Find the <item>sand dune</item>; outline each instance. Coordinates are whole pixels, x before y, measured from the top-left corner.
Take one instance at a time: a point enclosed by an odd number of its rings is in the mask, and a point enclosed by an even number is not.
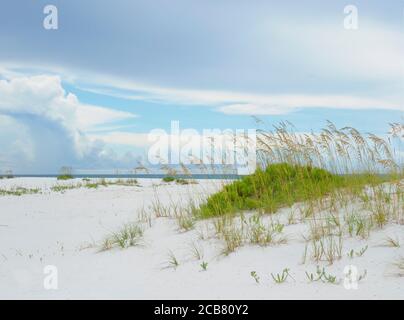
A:
[[[307,224],[299,221],[288,223],[288,217],[298,207],[285,208],[265,219],[273,219],[285,225],[282,233],[287,241],[276,245],[262,246],[245,245],[227,256],[221,254],[222,241],[214,237],[210,220],[197,221],[193,229],[185,232],[179,229],[177,218],[150,216],[150,224],[138,215],[158,198],[162,205],[202,198],[220,189],[221,181],[199,180],[197,184],[187,185],[167,184],[158,179],[138,179],[139,186],[124,186],[114,185],[92,189],[82,187],[55,193],[51,187],[57,184],[72,185],[81,181],[76,179],[60,183],[52,178],[14,178],[0,181],[0,189],[11,189],[16,187],[39,188],[41,193],[18,196],[0,196],[0,298],[47,299],[84,299],[88,298],[139,299],[278,299],[286,298],[302,299],[400,299],[404,298],[404,277],[398,277],[393,263],[404,256],[404,248],[385,245],[386,237],[395,238],[404,245],[404,225],[390,223],[379,230],[373,231],[368,239],[349,237],[344,240],[342,257],[333,263],[308,261],[301,263],[306,248],[302,237],[307,229]],[[126,223],[141,219],[144,233],[139,245],[123,249],[117,247],[100,252],[102,241],[106,236]],[[364,278],[358,282],[358,289],[346,289],[344,267],[353,265]],[[44,268],[49,265],[56,266],[58,274],[57,290],[44,288],[45,273]],[[319,281],[309,282],[306,272],[315,274],[317,265],[336,278],[336,284]],[[276,284],[271,275],[281,274],[285,267],[289,269],[290,276],[284,283]],[[363,255],[348,256],[352,249],[355,253],[367,247]],[[175,256],[180,265],[173,267],[169,252]],[[250,274],[253,270],[259,278],[258,284]],[[195,247],[203,257],[198,260],[194,252]],[[352,210],[362,210],[352,202]],[[201,266],[202,262],[207,262],[206,271]]]

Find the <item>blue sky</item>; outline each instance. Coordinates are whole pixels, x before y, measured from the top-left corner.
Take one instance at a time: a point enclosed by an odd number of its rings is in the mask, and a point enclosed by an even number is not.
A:
[[[63,165],[86,169],[131,168],[147,151],[146,134],[155,127],[169,130],[171,120],[179,120],[181,128],[217,128],[248,129],[256,126],[250,115],[255,115],[270,124],[291,120],[299,131],[319,130],[328,119],[340,126],[351,126],[378,134],[386,133],[389,122],[404,122],[403,76],[404,68],[404,4],[402,0],[378,1],[302,1],[172,0],[168,1],[90,0],[49,1],[5,0],[0,3],[0,170],[10,169],[22,173],[56,172]],[[48,4],[54,4],[58,10],[59,29],[46,31],[43,26],[43,7]],[[358,8],[358,30],[344,29],[344,6],[351,3]]]

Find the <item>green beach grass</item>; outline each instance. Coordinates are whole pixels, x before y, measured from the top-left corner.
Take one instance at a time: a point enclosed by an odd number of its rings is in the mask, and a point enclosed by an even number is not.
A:
[[[273,213],[282,207],[289,206],[297,202],[308,201],[331,195],[337,191],[343,190],[347,193],[358,196],[365,186],[377,186],[384,182],[397,182],[404,177],[403,159],[397,151],[402,148],[401,124],[391,124],[391,135],[387,138],[377,136],[373,134],[364,135],[354,128],[346,127],[339,129],[329,121],[327,126],[318,133],[303,134],[294,132],[294,126],[288,123],[281,123],[272,130],[259,130],[257,137],[257,147],[258,169],[252,174],[223,187],[223,190],[207,198],[196,212],[198,218],[208,218],[228,214],[232,214],[245,210],[256,210],[262,213]]]
[[[233,214],[245,210],[258,210],[264,213],[272,213],[285,206],[290,206],[297,202],[312,200],[325,196],[338,189],[346,188],[353,192],[358,191],[366,185],[380,183],[388,179],[381,176],[363,174],[353,175],[339,175],[333,174],[323,169],[307,166],[292,165],[284,163],[270,165],[264,169],[257,169],[255,173],[245,177],[228,185],[224,186],[223,190],[209,197],[205,203],[196,211],[196,215],[201,218],[208,218],[225,214]]]

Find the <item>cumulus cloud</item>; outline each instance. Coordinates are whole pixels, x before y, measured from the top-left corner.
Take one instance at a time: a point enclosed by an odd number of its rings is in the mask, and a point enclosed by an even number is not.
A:
[[[93,141],[99,140],[110,144],[125,145],[139,147],[145,147],[150,145],[150,142],[148,140],[148,133],[140,133],[128,132],[116,131],[114,132],[110,132],[99,134],[89,134],[87,137]]]
[[[89,165],[110,164],[120,159],[114,154],[108,163],[107,147],[104,142],[96,141],[87,137],[86,131],[107,124],[114,123],[121,120],[132,119],[136,117],[134,114],[81,103],[75,95],[64,91],[60,77],[47,75],[20,77],[0,80],[0,163],[3,167],[36,171],[49,171],[53,172],[63,165]]]
[[[0,101],[0,111],[16,114],[21,113],[44,116],[49,119],[58,121],[67,127],[83,130],[98,125],[135,117],[133,114],[91,105],[80,103],[75,95],[70,93],[66,93],[62,86],[60,76],[40,75],[39,76],[19,77],[8,80],[0,80],[0,94],[2,98]]]
[[[0,115],[0,167],[12,167],[13,163],[17,161],[21,162],[34,161],[34,153],[31,136],[30,137],[29,131],[24,125],[12,117],[5,115]]]

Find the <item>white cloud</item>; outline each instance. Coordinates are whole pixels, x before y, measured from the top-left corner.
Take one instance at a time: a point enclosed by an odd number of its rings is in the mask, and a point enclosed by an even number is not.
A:
[[[63,76],[64,81],[69,81],[81,88],[89,91],[125,99],[152,101],[165,103],[214,106],[218,111],[230,114],[251,114],[253,109],[255,114],[282,114],[290,112],[297,108],[321,107],[345,109],[370,109],[403,110],[404,43],[402,39],[402,30],[386,23],[369,19],[361,15],[358,30],[347,30],[343,28],[343,15],[337,16],[333,12],[329,18],[319,17],[313,20],[313,15],[292,16],[294,10],[286,19],[284,15],[275,16],[270,19],[258,19],[247,28],[250,42],[228,59],[240,58],[240,71],[230,63],[231,69],[226,69],[226,61],[208,73],[213,77],[222,73],[232,74],[239,72],[242,78],[243,66],[250,67],[253,75],[249,89],[255,84],[265,84],[265,79],[281,81],[283,95],[277,95],[269,83],[266,95],[244,90],[202,90],[189,88],[161,86],[157,82],[153,83],[153,73],[148,77],[152,81],[148,84],[122,76],[70,69],[68,71],[61,66],[25,66],[31,70],[47,70]],[[22,62],[18,64],[0,65],[0,73],[15,75],[23,66]],[[295,84],[301,80],[303,89],[288,89],[288,84]],[[311,87],[307,88],[304,82],[307,78]],[[172,76],[174,81],[182,76]],[[197,67],[194,74],[200,74]],[[298,76],[298,80],[294,81],[293,76]],[[326,92],[328,86],[332,92]],[[370,83],[369,91],[365,91]]]
[[[321,107],[343,109],[369,109],[404,110],[403,102],[404,44],[401,31],[371,20],[361,19],[359,30],[345,30],[341,18],[341,23],[317,21],[307,21],[297,24],[288,19],[287,22],[280,20],[275,21],[269,20],[257,26],[253,34],[262,45],[260,49],[262,55],[280,62],[282,74],[274,73],[273,78],[282,78],[284,83],[287,76],[284,72],[286,64],[293,74],[298,74],[309,77],[314,75],[319,85],[328,84],[333,91],[329,94],[322,89],[316,92],[316,87],[311,88],[310,93],[283,90],[284,94],[276,94],[272,93],[262,94],[247,91],[201,90],[174,88],[152,85],[100,74],[81,75],[78,79],[84,79],[81,83],[76,80],[76,84],[89,91],[126,99],[154,101],[164,103],[214,106],[219,111],[228,114],[284,114],[299,108]],[[372,88],[384,87],[380,91],[370,89],[364,94],[363,87],[372,82]],[[361,93],[355,93],[355,88],[359,88]],[[281,47],[274,50],[274,44]],[[336,93],[340,87],[341,93]],[[261,39],[268,39],[267,43]],[[105,87],[106,82],[110,87]]]
[[[34,161],[35,155],[32,143],[32,139],[27,128],[16,120],[9,116],[0,114],[0,163],[2,167],[11,167],[12,163],[16,161],[24,161],[29,162]]]
[[[386,26],[362,19],[360,27],[356,30],[347,30],[341,27],[330,24],[321,25],[294,26],[294,28],[285,28],[280,30],[280,35],[286,42],[292,50],[296,49],[299,54],[304,57],[310,67],[318,69],[321,68],[332,74],[336,77],[344,76],[347,80],[354,80],[361,79],[381,81],[401,81],[403,76],[404,68],[404,44],[402,31],[388,28]]]
[[[18,167],[18,163],[25,161],[25,167],[29,168],[28,163],[38,167],[41,162],[50,166],[55,165],[68,164],[90,156],[95,162],[100,155],[106,161],[104,144],[87,138],[86,132],[93,129],[98,129],[106,124],[116,123],[121,120],[132,119],[136,117],[134,114],[81,103],[76,96],[70,93],[66,93],[62,86],[60,77],[48,75],[40,75],[36,76],[16,77],[0,81],[0,157],[4,165],[11,164]]]
[[[59,121],[68,128],[84,130],[92,127],[117,121],[136,117],[134,114],[81,103],[75,95],[70,93],[66,93],[62,86],[60,76],[40,75],[34,76],[12,78],[9,80],[0,80],[0,95],[2,98],[0,101],[0,111],[11,113],[23,113],[43,116],[53,120]]]
[[[113,132],[109,132],[101,134],[88,134],[88,138],[93,141],[99,140],[109,144],[125,145],[137,147],[145,147],[150,145],[150,142],[148,140],[148,134],[146,133],[122,132],[120,131]]]
[[[85,105],[79,104],[76,110],[76,114],[77,120],[79,127],[85,130],[89,130],[96,129],[95,126],[102,125],[122,120],[131,119],[138,117],[131,113],[113,110],[107,108],[90,105]]]
[[[277,43],[283,43],[281,53],[288,56],[283,58],[289,63],[291,71],[309,76],[313,74],[323,83],[328,81],[334,93],[318,92],[313,87],[310,93],[298,92],[287,92],[283,94],[268,93],[262,94],[245,91],[207,90],[174,88],[148,84],[99,73],[84,73],[80,71],[69,73],[57,67],[53,72],[61,72],[63,79],[67,79],[83,90],[124,99],[188,105],[203,105],[217,108],[219,112],[230,114],[285,114],[299,108],[321,107],[343,109],[370,109],[403,110],[403,96],[399,89],[403,89],[402,79],[404,70],[404,48],[401,34],[396,30],[370,22],[361,19],[360,29],[354,31],[345,29],[340,25],[325,23],[306,23],[302,25],[290,23],[284,28],[280,28],[282,22],[278,21],[259,26],[257,37],[272,39]],[[346,93],[347,89],[368,81],[388,87],[388,93],[370,91],[366,93]],[[262,54],[268,53],[269,60],[273,42],[269,41],[262,48]],[[273,77],[287,77],[287,75],[274,73]],[[340,85],[344,93],[336,94]],[[276,56],[272,59],[281,59]]]
[[[404,110],[402,100],[400,95],[386,97],[382,96],[378,97],[374,97],[373,92],[368,95],[326,94],[322,93],[314,94],[297,94],[293,93],[281,94],[264,94],[241,92],[210,90],[198,90],[156,87],[110,78],[108,83],[114,86],[106,88],[94,87],[94,83],[91,85],[79,84],[82,90],[86,90],[100,94],[131,100],[142,100],[161,103],[165,103],[189,105],[198,105],[214,107],[220,112],[228,114],[286,114],[300,108],[313,108],[362,109]],[[103,78],[100,75],[98,79]]]
[[[394,103],[382,100],[342,95],[273,95],[275,96],[255,97],[251,97],[250,99],[240,100],[246,102],[225,105],[218,108],[217,110],[226,114],[238,114],[261,115],[268,115],[285,114],[300,108],[323,108],[354,109],[379,109],[400,110],[404,110],[404,107],[398,103]]]
[[[364,109],[404,110],[404,107],[400,99],[384,98],[385,97],[376,98],[369,96],[361,96],[340,94],[261,94],[241,92],[202,90],[185,90],[145,86],[140,84],[117,81],[111,81],[116,87],[102,88],[98,88],[82,86],[81,89],[106,95],[131,100],[143,100],[156,102],[189,105],[203,105],[213,107],[218,111],[228,114],[250,114],[263,115],[286,114],[300,108],[325,108],[348,109]],[[127,92],[133,89],[133,93]]]

